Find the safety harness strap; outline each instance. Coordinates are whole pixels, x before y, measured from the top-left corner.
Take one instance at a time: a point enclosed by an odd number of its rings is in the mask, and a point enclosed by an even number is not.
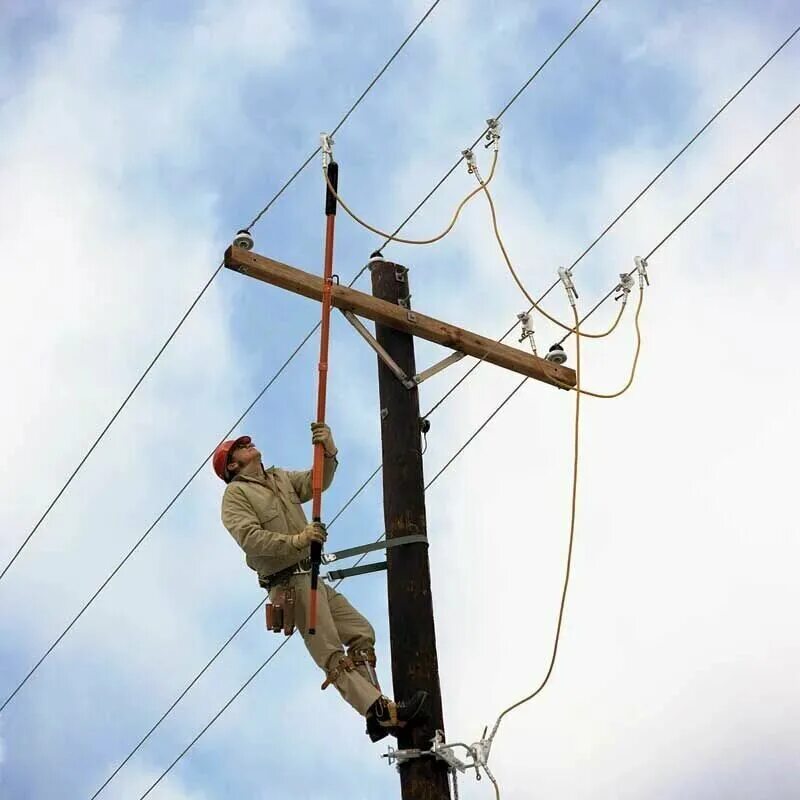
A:
[[[355,664],[353,659],[349,656],[343,655],[333,669],[327,671],[327,675],[326,680],[322,683],[321,688],[323,690],[336,681],[343,672],[352,672],[355,668]]]

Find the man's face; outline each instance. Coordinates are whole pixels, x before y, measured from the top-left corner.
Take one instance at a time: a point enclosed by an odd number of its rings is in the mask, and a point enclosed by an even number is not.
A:
[[[261,453],[252,441],[247,444],[241,444],[232,450],[229,457],[229,465],[235,462],[239,465],[239,470],[251,463],[255,461],[260,462],[261,457]],[[233,469],[232,472],[238,471]]]

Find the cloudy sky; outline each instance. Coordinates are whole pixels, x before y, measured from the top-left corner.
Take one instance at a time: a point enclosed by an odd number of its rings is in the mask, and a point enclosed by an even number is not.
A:
[[[505,798],[788,798],[800,795],[800,672],[794,460],[798,445],[795,308],[800,297],[800,119],[793,118],[653,257],[642,319],[643,351],[634,387],[619,400],[583,400],[579,490],[573,571],[556,671],[543,694],[505,718],[490,760]],[[4,458],[0,510],[0,562],[5,565],[220,261],[236,229],[252,219],[340,117],[426,9],[428,2],[76,2],[3,0],[0,4],[0,225]],[[791,0],[680,2],[606,0],[505,116],[494,194],[506,243],[530,291],[543,291],[800,22]],[[0,585],[0,695],[7,696],[164,508],[318,319],[318,305],[223,271]],[[221,485],[207,465],[0,716],[0,798],[12,800],[88,799],[263,596],[218,517]],[[427,493],[433,584],[445,717],[450,738],[473,741],[500,711],[539,684],[550,658],[568,540],[574,396],[532,382],[524,387]],[[379,227],[397,226],[587,9],[589,3],[444,0],[336,137],[342,195]],[[363,734],[362,723],[332,692],[319,693],[319,672],[293,639],[149,796],[163,800],[210,800],[223,797],[372,798],[397,796],[397,776]],[[577,268],[575,277],[584,311],[663,237],[798,101],[799,35]],[[423,249],[393,244],[384,254],[410,268],[415,308],[489,335],[501,334],[526,305],[504,268],[482,198],[476,198],[446,241]],[[256,616],[100,797],[137,800],[277,645]],[[334,319],[329,415],[341,452],[339,474],[324,503],[330,517],[380,462],[375,358],[339,317]],[[237,430],[254,435],[269,462],[298,468],[309,463],[308,423],[314,414],[316,339],[311,339]],[[315,272],[321,265],[323,185],[316,159],[253,229],[258,251]],[[425,475],[431,478],[515,385],[518,377],[484,365],[432,416]],[[583,344],[583,384],[596,391],[613,391],[627,379],[634,343],[630,314],[611,339]],[[331,529],[332,543],[344,547],[377,537],[383,526],[377,480]],[[351,580],[344,591],[376,624],[385,683],[389,681],[384,577]],[[437,231],[473,183],[461,167],[406,229],[413,236]],[[379,241],[342,215],[337,226],[336,272],[349,281]],[[469,366],[466,361],[421,387],[421,405],[428,409]],[[491,786],[466,778],[461,797],[489,798]],[[559,338],[552,324],[535,320],[540,350]],[[609,302],[586,326],[598,331],[617,310]],[[434,346],[418,346],[421,367],[443,355]],[[559,291],[547,307],[566,319],[568,309]]]

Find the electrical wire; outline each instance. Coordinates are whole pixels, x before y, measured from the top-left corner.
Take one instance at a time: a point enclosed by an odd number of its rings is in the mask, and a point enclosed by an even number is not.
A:
[[[471,199],[482,190],[480,186],[467,194],[458,205],[450,222],[441,233],[425,239],[408,239],[399,237],[393,234],[387,233],[369,224],[351,210],[334,188],[327,174],[327,170],[323,170],[324,177],[328,188],[336,198],[338,203],[351,218],[360,225],[370,231],[386,238],[386,243],[395,242],[413,245],[428,245],[440,241],[452,230],[456,223],[462,210]],[[487,186],[494,176],[498,157],[498,153],[495,149],[490,173],[486,181]]]
[[[640,285],[639,292],[639,298],[634,319],[636,338],[636,344],[634,357],[629,377],[625,385],[617,391],[612,393],[600,393],[576,387],[574,388],[578,393],[596,398],[607,399],[617,398],[626,392],[632,384],[634,379],[641,349],[642,339],[639,321],[644,295],[644,289]]]
[[[800,108],[799,102],[730,170],[649,252],[644,258],[648,261],[689,219],[775,134]],[[603,297],[594,306],[581,320],[581,324],[593,314],[601,306],[606,302],[616,289],[612,289]],[[563,343],[571,334],[567,333],[559,342]],[[628,275],[633,275],[636,270],[632,270]]]
[[[790,34],[724,103],[709,119],[665,165],[616,216],[569,266],[569,270],[574,269],[649,190],[683,155],[750,84],[794,38],[800,30],[799,25]],[[559,283],[557,278],[537,300],[539,304],[546,298]]]
[[[176,765],[190,749],[265,667],[288,640],[288,637],[252,674],[243,685],[222,707],[163,772],[138,800],[144,800],[150,793]],[[510,400],[529,378],[524,378],[493,412],[473,433],[459,449],[425,486],[423,490],[427,491],[452,464],[456,459],[474,440],[477,436]],[[366,554],[364,554],[354,563],[358,566]],[[380,541],[386,536],[385,531],[375,541]],[[377,474],[378,470],[375,470],[369,480]],[[342,579],[334,585],[338,587]]]
[[[493,740],[501,722],[508,713],[536,697],[544,688],[548,682],[553,672],[556,660],[562,627],[571,571],[574,543],[577,500],[578,471],[579,465],[581,377],[580,357],[580,336],[576,336],[576,384],[574,426],[572,490],[567,558],[553,647],[550,661],[546,674],[536,689],[527,696],[508,707],[500,714],[489,737],[489,743]],[[571,305],[575,320],[575,329],[579,332],[580,320],[575,305]],[[499,798],[499,788],[495,788]]]
[[[166,710],[98,788],[89,800],[96,800],[106,787],[138,751],[200,679],[215,662],[222,653],[232,642],[245,626],[265,604],[268,598],[264,597],[258,604],[245,618],[203,667],[184,688]],[[383,467],[381,463],[349,498],[334,516],[326,525],[329,530],[335,522],[350,506]]]
[[[544,689],[552,675],[556,661],[570,576],[573,550],[576,507],[579,449],[579,410],[580,398],[583,393],[580,386],[580,325],[594,310],[580,319],[573,304],[573,312],[575,317],[576,347],[576,403],[572,498],[569,542],[565,574],[552,653],[547,671],[543,679],[533,692],[509,706],[500,713],[489,737],[489,742],[492,742],[502,721],[509,713],[535,698]],[[799,103],[691,210],[645,257],[646,262],[732,175],[800,108]],[[640,282],[640,298],[636,316],[637,340],[637,351],[633,369],[628,383],[618,394],[606,396],[617,396],[627,389],[632,381],[639,350],[640,334],[638,323],[638,318],[642,303],[643,291]],[[495,786],[496,795],[499,800],[499,788]]]
[[[106,779],[89,800],[95,800],[105,788],[144,744],[217,659],[249,621],[266,603],[265,598],[250,612],[201,670],[196,674],[179,695]],[[329,529],[360,495],[383,468],[380,463],[348,499],[327,524]],[[427,484],[429,488],[438,477],[488,423],[493,415],[470,437],[470,439],[433,479]],[[426,419],[433,414],[450,393],[449,391],[425,416]],[[362,555],[354,564],[358,565],[366,555]],[[501,407],[511,399],[512,394],[504,400]],[[380,541],[384,534],[375,541]]]
[[[207,461],[211,458],[211,453],[190,477],[176,495],[112,572],[85,604],[65,629],[50,646],[27,674],[0,706],[0,714],[78,620],[145,539],[199,473]],[[600,4],[603,0],[597,0],[584,14],[506,104],[495,119],[499,121],[544,68],[578,30]],[[244,413],[230,429],[229,434],[239,424],[313,335],[321,325],[318,321],[300,342],[248,407]],[[401,223],[394,233],[399,232],[417,213],[441,186],[464,159],[463,155],[444,175]],[[352,286],[368,268],[366,264],[347,285]],[[473,148],[489,130],[488,125],[474,143]]]
[[[568,332],[573,333],[574,329],[558,320],[543,309],[538,301],[534,299],[522,282],[510,258],[499,230],[495,205],[491,194],[486,184],[480,183],[487,200],[495,237],[508,269],[521,292],[531,304],[531,308],[536,310],[547,319]],[[607,337],[617,328],[626,307],[626,302],[620,304],[619,313],[609,329],[600,333],[580,333],[580,337],[596,339]]]
[[[16,560],[52,510],[133,396],[194,309],[223,268],[225,262],[221,262],[208,279],[133,386],[76,466],[17,549],[13,556],[0,573],[0,581]],[[435,0],[386,62],[335,126],[333,133],[337,132],[360,104],[433,11],[442,0]],[[249,224],[247,230],[256,224],[315,157],[321,151],[318,146],[291,176]]]
[[[565,576],[560,603],[553,649],[549,666],[544,678],[537,688],[528,696],[506,708],[499,716],[494,728],[491,738],[496,734],[500,724],[507,714],[536,697],[544,688],[552,675],[557,655],[571,570],[577,498],[577,489],[579,458],[579,440],[580,398],[582,393],[580,385],[580,326],[582,322],[573,305],[573,312],[575,317],[576,347],[576,394],[573,473],[569,541]],[[646,260],[669,239],[705,202],[800,106],[796,106],[740,163],[647,255]],[[156,783],[163,778],[241,693],[286,642],[284,641],[203,729],[184,751],[176,758]],[[630,380],[623,391],[631,384],[638,355],[641,337],[637,320],[641,309],[643,293],[640,289],[640,298],[636,316],[637,342],[637,351]],[[500,408],[514,395],[525,381],[523,380],[502,403]],[[499,786],[493,778],[492,782],[498,800],[500,796]],[[157,784],[153,784],[139,800],[143,800]],[[444,470],[440,470],[429,485],[439,477]],[[489,420],[497,413],[499,409],[491,414]],[[455,459],[451,458],[444,469]],[[456,385],[460,385],[466,375]],[[437,408],[438,403],[428,414]],[[479,430],[488,424],[488,420]],[[458,452],[463,452],[464,446]],[[480,360],[473,369],[479,365]]]
[[[63,639],[100,594],[141,545],[160,521],[183,494],[213,455],[213,449],[186,481],[177,493],[169,502],[152,523],[81,608],[66,627],[51,644],[39,659],[0,706],[0,714],[38,669],[44,661]],[[316,329],[313,329],[287,359],[221,439],[220,443],[230,435],[276,380]]]

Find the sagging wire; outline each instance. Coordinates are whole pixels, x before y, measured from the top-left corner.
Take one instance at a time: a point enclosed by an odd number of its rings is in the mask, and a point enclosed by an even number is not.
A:
[[[539,684],[530,694],[511,705],[501,712],[488,738],[483,738],[480,743],[483,760],[488,761],[490,750],[502,720],[512,711],[533,699],[544,689],[552,675],[556,661],[563,623],[567,595],[569,586],[574,546],[579,466],[580,443],[581,357],[581,336],[577,335],[575,344],[576,356],[576,385],[573,446],[572,486],[568,545],[566,566],[551,657],[545,676]],[[580,318],[577,311],[576,295],[569,279],[562,275],[561,280],[564,286],[573,314],[576,332],[580,330]],[[501,797],[498,784],[493,780],[497,800]]]
[[[484,192],[489,207],[493,230],[498,246],[509,271],[521,292],[531,305],[529,311],[534,310],[559,327],[571,333],[575,333],[575,329],[557,319],[541,307],[539,300],[534,299],[521,280],[504,243],[498,224],[496,210],[492,195],[488,188],[488,181],[481,182],[479,174],[475,171],[476,178],[480,185],[480,189]],[[585,338],[600,339],[608,336],[615,331],[625,311],[627,300],[627,294],[623,294],[619,311],[611,326],[605,331],[598,333],[581,332],[579,335]]]
[[[633,282],[632,275],[638,273],[639,279],[639,297],[634,319],[636,342],[635,352],[629,377],[624,386],[618,391],[611,393],[602,393],[566,384],[557,383],[562,389],[575,391],[581,394],[601,399],[611,399],[619,397],[627,391],[633,383],[641,350],[642,339],[639,321],[644,297],[644,286],[649,284],[646,259],[637,256],[634,260],[636,266],[631,273],[622,273],[620,282],[615,290],[621,292],[618,298],[625,296],[630,293]],[[556,349],[560,352],[564,352],[560,345],[568,338],[564,337],[550,348],[551,353]],[[571,282],[571,270],[560,269],[559,273],[565,275],[562,280]]]
[[[323,173],[328,189],[332,192],[341,208],[357,223],[366,229],[386,239],[385,244],[392,242],[414,245],[428,245],[441,240],[453,229],[463,209],[472,198],[481,191],[481,186],[467,194],[458,205],[448,225],[439,233],[431,237],[422,239],[413,239],[396,236],[396,233],[388,233],[368,223],[348,206],[334,188],[328,176],[327,168],[323,166]],[[495,148],[489,176],[486,181],[487,185],[494,178],[498,157],[498,152]],[[466,150],[461,153],[464,155],[472,150]]]
[[[643,260],[647,261],[693,216],[774,134],[800,110],[800,103],[798,103],[777,123],[769,131],[743,158],[739,160],[691,210],[649,251]],[[585,321],[613,295],[617,289],[613,289],[601,298],[589,312],[583,316],[581,323]],[[562,342],[570,336],[569,332],[562,338]],[[629,273],[629,275],[635,274],[636,268]]]

